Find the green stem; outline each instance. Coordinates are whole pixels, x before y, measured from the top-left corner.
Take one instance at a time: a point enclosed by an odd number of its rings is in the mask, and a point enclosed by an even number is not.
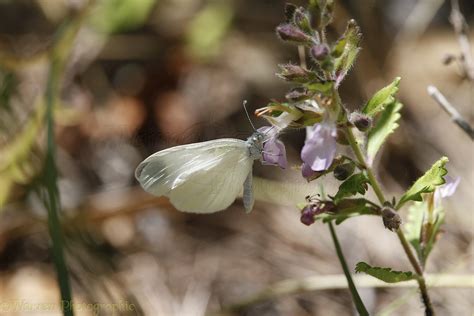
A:
[[[58,65],[56,61],[52,60],[46,93],[46,98],[47,114],[46,118],[47,130],[47,150],[44,183],[47,189],[48,197],[47,201],[48,215],[48,227],[52,242],[52,246],[53,258],[57,274],[61,297],[61,304],[64,315],[73,316],[72,303],[72,296],[68,272],[65,260],[63,234],[61,227],[59,216],[60,210],[59,196],[57,184],[57,173],[55,159],[54,120],[53,116],[55,96],[58,84],[57,77],[59,76]]]
[[[48,211],[48,227],[52,243],[52,249],[53,259],[57,275],[61,298],[61,307],[64,315],[69,316],[73,316],[72,297],[69,275],[66,263],[64,251],[64,235],[61,227],[60,214],[61,213],[58,186],[57,186],[56,149],[54,129],[54,114],[55,102],[58,96],[60,88],[60,84],[68,56],[77,33],[89,7],[88,5],[84,10],[80,12],[75,18],[66,20],[60,27],[56,33],[51,52],[49,57],[50,65],[45,95],[47,138],[47,150],[45,164],[44,179],[43,179],[47,194],[46,200],[46,204]]]
[[[397,235],[408,258],[411,264],[418,275],[417,279],[419,286],[423,302],[425,306],[425,315],[435,315],[427,289],[422,269],[414,254],[401,229],[397,229]],[[374,175],[372,168],[368,166],[361,149],[352,131],[351,127],[346,127],[345,129],[348,140],[351,147],[360,164],[365,166],[369,181],[378,199],[382,205],[386,202],[386,200],[380,185]]]
[[[349,269],[346,262],[340,245],[332,222],[328,223],[330,229],[331,235],[335,246],[336,252],[342,267],[344,273],[348,283],[349,289],[351,293],[353,300],[359,315],[369,315],[369,314],[358,292],[354,283]]]

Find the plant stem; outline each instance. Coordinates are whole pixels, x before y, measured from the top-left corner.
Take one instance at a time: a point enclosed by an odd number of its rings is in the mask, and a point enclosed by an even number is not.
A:
[[[430,316],[435,314],[427,290],[422,268],[421,267],[407,241],[402,230],[398,228],[397,235],[408,258],[411,264],[418,275],[417,279],[423,302],[425,306],[425,315]],[[386,201],[386,200],[380,185],[374,175],[372,168],[367,164],[361,149],[352,131],[351,127],[346,127],[345,130],[350,145],[356,157],[361,165],[365,166],[369,181],[382,206]]]
[[[58,62],[52,59],[46,92],[46,98],[47,114],[46,118],[47,130],[47,150],[45,170],[44,183],[47,189],[48,226],[52,244],[53,259],[57,274],[61,297],[61,304],[64,315],[73,316],[72,303],[72,297],[67,266],[65,261],[64,250],[63,232],[62,231],[59,217],[60,209],[59,194],[57,184],[57,173],[55,159],[54,120],[53,113],[54,102],[57,90],[59,73],[58,72]]]
[[[47,139],[47,148],[44,173],[43,184],[45,186],[47,195],[45,201],[46,206],[48,210],[48,226],[52,244],[53,259],[57,275],[61,298],[61,306],[63,314],[69,316],[73,316],[72,299],[72,295],[68,271],[64,253],[64,235],[61,226],[60,214],[61,210],[59,192],[57,184],[56,151],[56,147],[54,129],[54,118],[55,104],[59,93],[61,81],[67,59],[73,44],[74,40],[84,18],[90,6],[86,6],[75,18],[67,19],[59,28],[55,35],[52,49],[49,58],[50,64],[45,95]]]
[[[344,273],[355,305],[359,315],[369,315],[369,314],[356,288],[354,283],[349,269],[346,262],[341,248],[332,222],[329,222],[328,224],[335,247],[337,255],[341,264]]]

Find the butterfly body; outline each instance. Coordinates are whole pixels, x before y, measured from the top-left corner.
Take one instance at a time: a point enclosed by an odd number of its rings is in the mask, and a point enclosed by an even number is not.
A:
[[[244,187],[244,205],[249,212],[253,206],[252,169],[253,161],[262,158],[264,135],[258,131],[245,141],[237,139],[226,138],[191,144],[177,146],[160,151],[148,157],[136,169],[135,176],[145,191],[157,196],[167,196],[172,204],[179,210],[186,212],[201,213],[211,213],[225,209],[231,205]]]

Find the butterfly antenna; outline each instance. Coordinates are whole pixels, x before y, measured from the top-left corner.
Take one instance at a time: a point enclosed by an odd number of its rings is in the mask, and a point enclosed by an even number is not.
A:
[[[246,114],[251,126],[252,126],[253,130],[256,131],[256,129],[252,122],[250,118],[250,116],[246,107],[247,101],[248,100],[244,100],[243,102],[243,106]]]

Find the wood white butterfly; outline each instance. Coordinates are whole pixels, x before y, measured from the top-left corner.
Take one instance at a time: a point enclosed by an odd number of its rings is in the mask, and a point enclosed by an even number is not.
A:
[[[204,213],[211,213],[226,209],[232,204],[243,188],[243,198],[244,206],[247,212],[251,211],[254,203],[252,179],[252,168],[254,160],[259,159],[263,162],[263,144],[266,136],[262,133],[257,131],[246,141],[228,138],[178,146],[166,149],[153,154],[140,163],[135,172],[136,178],[145,191],[157,196],[167,196],[174,207],[183,212]]]

